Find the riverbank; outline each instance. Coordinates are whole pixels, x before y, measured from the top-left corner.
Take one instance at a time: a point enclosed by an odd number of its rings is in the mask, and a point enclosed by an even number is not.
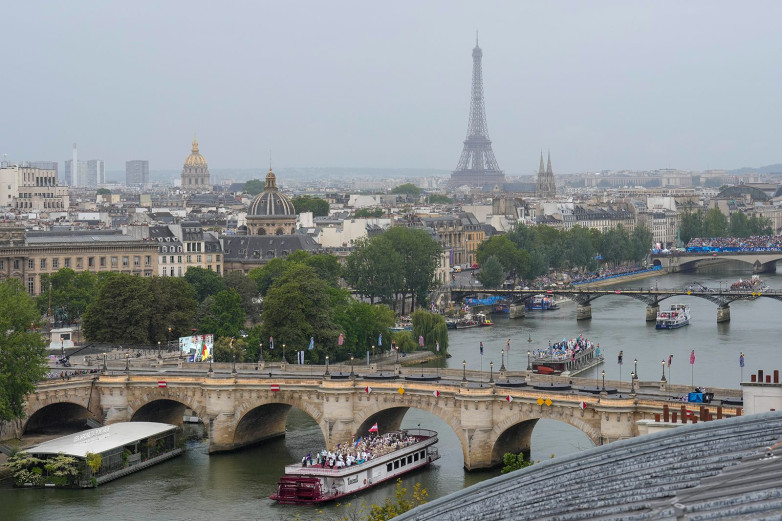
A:
[[[598,280],[585,283],[574,286],[576,288],[598,288],[618,284],[651,278],[660,277],[667,275],[663,270],[653,270],[637,273],[633,273],[625,275],[615,276],[611,278]]]

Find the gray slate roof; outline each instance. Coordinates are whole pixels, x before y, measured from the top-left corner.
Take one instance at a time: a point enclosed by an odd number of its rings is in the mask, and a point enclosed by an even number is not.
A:
[[[782,519],[782,448],[777,449],[777,456],[766,457],[766,449],[782,439],[782,412],[765,413],[682,426],[672,430],[616,442],[545,462],[483,482],[426,504],[396,518],[400,521],[419,520],[455,521],[476,520],[610,520],[649,521],[655,520]]]

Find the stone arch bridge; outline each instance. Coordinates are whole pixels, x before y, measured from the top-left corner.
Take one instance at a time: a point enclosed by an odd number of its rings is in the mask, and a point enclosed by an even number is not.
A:
[[[678,252],[650,254],[650,260],[652,265],[661,267],[670,273],[684,271],[693,271],[699,268],[731,261],[739,262],[751,265],[754,273],[772,273],[776,271],[776,263],[782,259],[782,250],[776,251],[754,251],[732,252],[704,252],[692,253]]]
[[[42,383],[36,392],[28,397],[25,419],[16,425],[20,433],[37,428],[89,420],[95,425],[126,421],[159,421],[181,425],[186,407],[192,409],[204,423],[208,431],[210,452],[234,450],[285,434],[286,417],[291,408],[296,407],[311,416],[321,429],[327,446],[331,448],[365,432],[376,421],[382,431],[398,429],[407,409],[417,408],[435,415],[449,425],[461,443],[465,467],[469,470],[497,466],[505,452],[529,450],[532,431],[538,419],[551,419],[567,423],[583,431],[596,445],[638,435],[637,420],[654,418],[667,402],[625,394],[623,398],[607,395],[585,395],[563,390],[567,386],[551,387],[531,386],[509,388],[461,381],[462,370],[440,370],[445,380],[437,381],[377,380],[360,377],[335,380],[319,377],[289,375],[267,378],[254,374],[218,377],[184,372],[150,376],[141,374],[108,375]]]

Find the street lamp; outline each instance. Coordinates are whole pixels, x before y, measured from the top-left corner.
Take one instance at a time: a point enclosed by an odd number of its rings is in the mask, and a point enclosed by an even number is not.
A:
[[[103,366],[102,370],[104,373],[107,372],[107,366],[106,362],[107,358],[107,353],[105,352],[103,352]]]
[[[605,377],[606,373],[604,369],[602,372],[602,391],[606,392],[605,385]]]
[[[396,355],[396,364],[400,363],[399,362],[399,346],[397,345],[395,345]]]
[[[264,361],[263,357],[262,346],[262,342],[260,342],[259,345],[259,363],[261,363]]]
[[[463,366],[463,376],[462,381],[465,382],[467,381],[466,376],[466,360],[463,360],[462,364]]]
[[[329,357],[327,354],[325,358],[326,364],[326,369],[324,375],[324,376],[328,376],[330,375],[329,370]]]
[[[64,359],[64,336],[61,335],[60,337],[61,345],[61,360]]]
[[[633,377],[634,379],[638,378],[637,366],[638,360],[636,359],[638,358],[634,359],[634,368]]]
[[[501,351],[502,359],[502,361],[500,371],[503,372],[507,369],[505,367],[504,364],[504,357],[505,351],[503,348]]]
[[[493,361],[490,361],[490,376],[489,383],[493,383]]]
[[[131,354],[127,353],[125,354],[126,362],[125,372],[128,373],[129,373],[130,368],[129,367],[129,359],[130,355]]]
[[[232,374],[235,375],[237,374],[236,365],[236,354],[234,351],[232,354]]]
[[[424,371],[423,373],[424,367],[424,363],[423,359],[420,363],[421,367],[421,376],[423,379],[424,375]]]
[[[172,331],[172,327],[168,327],[167,334],[167,350],[171,350],[171,346],[170,341]]]
[[[282,361],[283,363],[286,362],[285,351],[285,345],[283,342],[282,349],[283,347],[282,356]]]
[[[634,393],[635,391],[635,380],[637,376],[635,372],[631,372],[631,393]]]
[[[163,358],[161,356],[161,350],[160,352],[161,345],[161,341],[158,341],[157,344],[157,358],[159,359]]]
[[[532,368],[531,367],[530,359],[531,355],[531,351],[528,350],[527,354],[528,358],[528,362],[527,371],[531,371]]]
[[[354,356],[352,353],[350,357],[351,363],[351,371],[350,376],[352,377],[356,376],[354,374]]]
[[[665,373],[665,369],[666,361],[664,360],[663,359],[661,363],[662,365],[662,372],[661,381],[666,381]]]
[[[373,345],[372,346],[372,358],[373,362],[375,358],[375,347],[377,346]]]

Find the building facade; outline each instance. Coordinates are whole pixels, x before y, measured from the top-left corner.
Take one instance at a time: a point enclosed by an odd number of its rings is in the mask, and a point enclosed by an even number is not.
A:
[[[27,212],[46,213],[67,211],[69,204],[69,199],[67,188],[58,186],[56,170],[44,170],[30,167],[10,166],[0,168],[0,206],[5,206]]]
[[[204,192],[212,190],[211,180],[206,159],[200,154],[198,142],[195,137],[192,144],[191,154],[185,160],[181,176],[181,181],[182,189],[188,191]]]
[[[289,198],[278,190],[276,177],[271,168],[266,176],[264,191],[256,197],[249,206],[246,218],[248,235],[284,235],[296,233],[296,213],[293,204]]]
[[[142,186],[149,183],[149,162],[146,160],[131,160],[126,162],[126,185],[131,186]]]

